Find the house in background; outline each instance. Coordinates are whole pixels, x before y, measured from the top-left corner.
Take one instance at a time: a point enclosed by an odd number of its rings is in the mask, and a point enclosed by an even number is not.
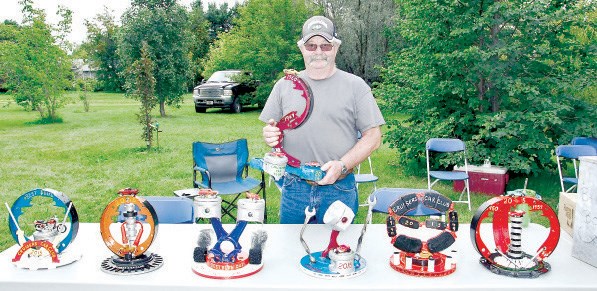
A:
[[[93,68],[87,63],[86,63],[84,59],[74,59],[72,63],[71,69],[75,75],[76,78],[91,78],[95,79],[96,77],[96,73],[97,69]]]

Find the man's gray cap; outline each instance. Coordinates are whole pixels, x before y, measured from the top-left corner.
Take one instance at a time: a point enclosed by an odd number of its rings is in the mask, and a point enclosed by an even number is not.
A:
[[[317,35],[323,37],[330,42],[334,39],[337,39],[337,35],[335,26],[331,20],[323,16],[313,16],[306,21],[303,26],[302,33],[302,37],[299,41],[299,44],[303,44],[307,42],[311,38]]]

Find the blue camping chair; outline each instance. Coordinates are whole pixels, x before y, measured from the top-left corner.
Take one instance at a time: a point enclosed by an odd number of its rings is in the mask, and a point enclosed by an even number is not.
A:
[[[573,190],[577,186],[578,182],[578,166],[577,161],[580,156],[593,156],[597,155],[597,149],[589,145],[562,145],[557,147],[555,151],[557,164],[559,173],[560,181],[562,192],[569,192]],[[569,159],[572,160],[574,171],[574,177],[567,177],[563,175],[562,170],[562,164],[565,164],[565,159]],[[565,189],[564,183],[568,183],[572,184],[571,188]]]
[[[217,191],[221,195],[234,195],[232,201],[222,199],[222,213],[236,219],[233,213],[240,195],[255,188],[259,187],[256,193],[262,192],[261,197],[266,201],[265,184],[265,176],[263,171],[261,171],[261,182],[248,176],[248,159],[249,153],[246,139],[241,139],[233,141],[219,144],[201,142],[193,142],[193,158],[194,162],[193,173],[193,186],[196,188],[208,188]],[[198,174],[202,178],[198,180]]]
[[[471,208],[469,184],[468,165],[466,158],[466,151],[464,142],[459,139],[445,138],[431,138],[426,143],[426,158],[427,168],[428,190],[431,190],[434,184],[441,180],[454,181],[463,181],[465,186],[462,191],[458,200],[452,202],[456,203],[463,203],[468,204],[469,212]],[[464,172],[460,171],[435,170],[431,170],[430,159],[433,153],[447,153],[456,155],[460,157],[460,159],[464,165]],[[466,190],[467,199],[463,201],[463,195]],[[432,183],[432,178],[435,179]]]

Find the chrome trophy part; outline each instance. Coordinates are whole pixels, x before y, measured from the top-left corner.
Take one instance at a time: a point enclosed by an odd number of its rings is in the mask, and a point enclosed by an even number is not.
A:
[[[194,205],[195,217],[196,219],[205,218],[207,219],[212,218],[221,218],[221,207],[222,197],[218,196],[218,192],[210,189],[198,189],[198,195],[194,197]]]

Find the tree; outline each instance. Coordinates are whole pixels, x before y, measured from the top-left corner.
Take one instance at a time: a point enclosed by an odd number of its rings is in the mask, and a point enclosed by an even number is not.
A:
[[[387,30],[392,26],[393,18],[396,13],[394,0],[363,1],[359,0],[315,0],[324,12],[325,16],[333,20],[336,25],[342,44],[337,57],[337,67],[357,75],[368,81],[378,81],[379,71],[377,67],[382,65],[389,49]]]
[[[192,82],[191,86],[197,84],[199,80],[203,78],[202,74],[203,68],[202,62],[207,54],[211,40],[209,36],[209,23],[206,19],[201,0],[196,0],[191,5],[191,10],[189,14],[190,29],[190,59],[192,74]]]
[[[206,11],[205,17],[210,24],[209,35],[212,40],[216,39],[220,33],[225,32],[229,32],[232,28],[234,19],[238,16],[237,9],[236,5],[230,8],[228,7],[228,3],[224,3],[217,7],[215,3],[209,3],[207,13]]]
[[[303,22],[311,15],[303,1],[281,0],[252,0],[238,10],[237,25],[228,34],[221,34],[208,54],[206,62],[204,75],[210,75],[215,71],[227,69],[241,69],[253,72],[254,78],[261,80],[262,84],[258,89],[253,103],[263,104],[271,91],[275,82],[282,75],[283,69],[288,68],[300,69],[304,67],[304,63],[296,42],[301,34]]]
[[[85,24],[87,28],[87,41],[81,46],[86,51],[93,65],[97,70],[96,75],[100,88],[106,91],[113,92],[119,92],[123,90],[124,84],[124,79],[121,75],[122,67],[117,51],[118,40],[117,36],[119,28],[115,21],[114,17],[107,7],[104,7],[104,11],[96,15],[94,19],[90,21],[86,20]]]
[[[118,53],[124,68],[130,68],[135,61],[141,58],[141,45],[144,41],[148,44],[149,54],[154,65],[153,75],[156,79],[155,94],[159,101],[161,117],[166,116],[165,105],[178,105],[182,100],[182,94],[186,92],[186,86],[190,76],[189,55],[188,24],[187,13],[184,8],[173,0],[134,0],[130,8],[123,14]],[[134,89],[134,80],[132,76],[126,74],[126,88],[129,93]]]
[[[2,42],[0,49],[0,59],[2,73],[6,78],[6,84],[17,103],[27,109],[39,111],[42,122],[53,122],[58,121],[57,110],[65,105],[69,100],[64,94],[66,88],[70,86],[71,73],[70,69],[71,63],[70,59],[64,51],[55,44],[56,40],[51,34],[52,28],[45,23],[45,14],[40,10],[33,8],[30,0],[23,0],[19,2],[23,7],[23,25],[14,30],[14,39]]]
[[[385,139],[399,151],[401,163],[411,170],[424,168],[424,143],[430,137],[457,137],[467,142],[469,157],[474,163],[480,163],[486,158],[515,172],[522,173],[536,172],[553,168],[552,160],[554,145],[568,143],[573,135],[596,135],[597,111],[594,106],[575,98],[574,93],[595,83],[594,70],[595,51],[588,45],[577,42],[570,34],[570,28],[580,26],[581,15],[595,8],[578,1],[521,1],[517,0],[448,2],[411,0],[398,2],[399,14],[396,31],[406,42],[405,48],[390,53],[390,62],[383,70],[381,83],[375,93],[383,98],[385,108],[389,114],[406,113],[409,117],[405,121],[389,120],[390,130]]]
[[[133,97],[141,102],[140,112],[137,116],[139,121],[142,125],[142,137],[146,143],[147,150],[150,150],[152,146],[153,136],[153,120],[151,114],[152,111],[158,103],[158,101],[155,95],[156,80],[153,75],[154,69],[154,65],[150,53],[150,49],[147,43],[143,41],[141,51],[141,58],[135,61],[128,72],[134,79],[134,89],[131,94]]]

